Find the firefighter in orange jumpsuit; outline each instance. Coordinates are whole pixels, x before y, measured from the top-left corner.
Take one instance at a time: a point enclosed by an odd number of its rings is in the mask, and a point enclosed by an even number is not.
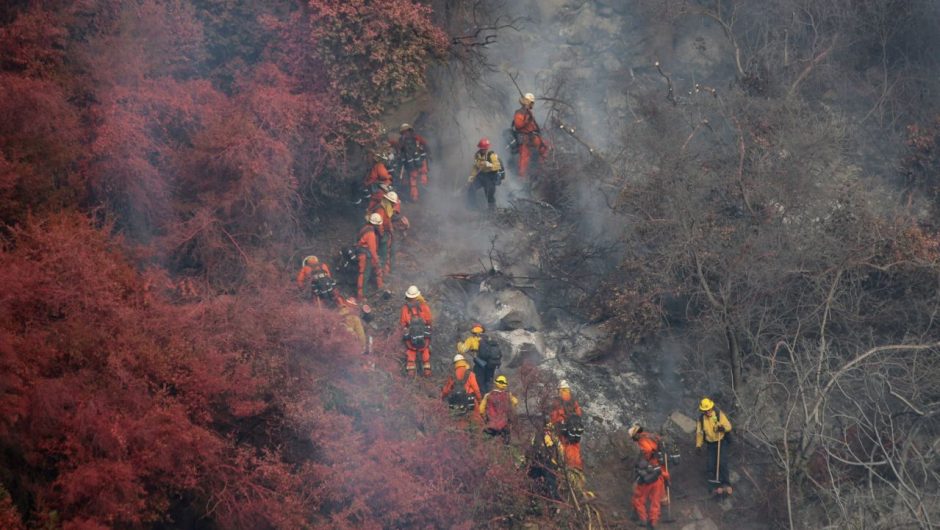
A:
[[[547,144],[541,136],[540,129],[532,113],[535,97],[532,93],[526,93],[520,100],[521,107],[514,113],[512,131],[515,139],[519,157],[518,166],[518,174],[521,180],[527,179],[528,171],[530,164],[535,152],[541,157],[545,157],[550,149]]]
[[[578,403],[571,394],[570,386],[567,381],[563,380],[559,384],[559,395],[555,402],[550,415],[550,421],[561,434],[561,440],[564,447],[565,463],[566,467],[583,471],[583,463],[580,448],[580,432],[572,432],[565,426],[576,422],[569,421],[569,417],[577,416],[579,425],[582,414],[582,410]]]
[[[410,189],[410,197],[412,201],[417,202],[419,198],[419,182],[422,187],[426,187],[428,183],[427,143],[425,139],[416,133],[411,125],[404,123],[400,127],[400,135],[397,145],[397,154],[399,162],[405,173],[402,178],[402,183],[406,182],[405,176]]]
[[[670,479],[668,471],[662,464],[661,439],[658,435],[644,432],[641,426],[635,423],[628,429],[628,433],[636,443],[641,453],[636,464],[636,484],[632,500],[632,505],[641,524],[645,524],[650,529],[655,528],[660,519],[661,511],[661,502],[665,495],[666,482]]]
[[[380,265],[378,253],[378,230],[382,223],[382,217],[377,214],[371,214],[366,224],[359,231],[357,244],[358,260],[357,296],[360,300],[364,300],[364,292],[370,276],[374,275],[378,289],[384,288],[382,269]]]
[[[472,403],[468,400],[462,406],[451,404],[451,408],[459,415],[465,415],[476,410],[478,405],[482,400],[482,395],[475,376],[471,370],[469,364],[462,354],[456,354],[453,359],[454,363],[454,374],[447,379],[441,393],[441,398],[445,400],[449,399],[456,384],[460,381],[464,381],[464,391]],[[470,414],[471,418],[478,415]]]
[[[431,333],[432,329],[432,317],[430,309],[417,287],[413,285],[407,289],[405,295],[406,301],[400,311],[400,324],[403,330],[403,338],[406,348],[406,371],[408,376],[416,376],[416,364],[418,351],[421,355],[423,372],[424,377],[430,377],[431,373],[430,354]]]
[[[380,215],[382,219],[382,223],[379,228],[378,251],[383,272],[386,275],[391,273],[391,267],[395,257],[395,223],[393,219],[400,214],[400,202],[397,193],[393,191],[384,192],[382,200],[378,201],[374,206],[370,208],[367,215],[376,214]]]
[[[392,185],[392,177],[385,164],[388,160],[388,155],[377,151],[373,156],[373,164],[363,183],[363,187],[371,190],[373,186],[377,186],[380,184]]]
[[[335,288],[336,283],[327,264],[320,262],[316,256],[306,256],[302,261],[302,267],[297,276],[296,281],[298,288],[302,290],[306,288],[309,283],[315,303],[321,308],[325,305],[333,307],[341,305],[343,300],[342,297]]]

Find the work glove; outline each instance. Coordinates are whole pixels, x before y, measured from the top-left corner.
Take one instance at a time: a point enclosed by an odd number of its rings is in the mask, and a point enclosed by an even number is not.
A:
[[[721,425],[717,425],[716,428],[716,432],[720,433],[724,433],[725,432],[725,428]]]
[[[468,178],[467,182],[469,183],[473,183],[475,180],[475,175],[470,175]]]
[[[491,169],[493,168],[493,164],[491,162],[487,161],[484,164],[484,165],[487,169]]]

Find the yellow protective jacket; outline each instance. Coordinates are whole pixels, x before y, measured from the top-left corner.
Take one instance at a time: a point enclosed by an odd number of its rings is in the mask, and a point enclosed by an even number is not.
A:
[[[367,341],[365,331],[360,317],[351,310],[345,306],[341,306],[339,312],[343,317],[345,326],[354,337],[363,349],[365,351]]]
[[[730,422],[724,413],[716,408],[716,414],[712,416],[706,416],[702,413],[696,427],[696,447],[701,447],[703,444],[703,440],[711,443],[715,443],[724,438],[725,434],[731,431],[732,427]],[[724,427],[725,433],[720,433],[715,429],[719,425]]]
[[[486,172],[498,172],[501,168],[501,163],[495,152],[491,151],[478,150],[474,157],[474,164],[472,173],[472,177],[476,177],[479,173]],[[487,168],[487,162],[489,162],[491,166]]]
[[[457,349],[458,353],[463,354],[470,352],[475,354],[479,351],[480,335],[471,335],[463,341],[457,343]]]

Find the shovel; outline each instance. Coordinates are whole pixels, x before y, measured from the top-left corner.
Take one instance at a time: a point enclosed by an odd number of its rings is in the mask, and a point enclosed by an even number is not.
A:
[[[717,484],[720,488],[721,482],[719,478],[720,474],[720,470],[721,444],[721,439],[720,437],[717,443],[716,466],[715,475],[714,479],[709,478],[708,482],[712,484]]]
[[[663,520],[663,522],[672,523],[676,521],[672,516],[671,511],[672,502],[671,501],[671,494],[670,483],[666,481],[666,516]],[[668,453],[664,451],[664,465],[667,475],[669,474],[669,464],[668,466],[669,458]]]

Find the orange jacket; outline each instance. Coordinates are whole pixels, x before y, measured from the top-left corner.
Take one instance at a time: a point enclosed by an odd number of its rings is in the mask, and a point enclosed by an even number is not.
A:
[[[582,416],[582,411],[577,401],[571,395],[566,399],[560,395],[556,400],[554,408],[551,412],[550,419],[551,423],[556,424],[556,425],[562,423],[565,419],[566,415],[565,408],[567,404],[569,408],[573,408],[574,413],[579,416]],[[567,403],[570,401],[573,402],[573,407]]]
[[[365,249],[369,256],[373,267],[378,270],[379,268],[377,230],[374,229],[373,225],[370,224],[363,227],[359,233],[359,238],[357,242],[357,247],[361,249]]]
[[[513,120],[513,127],[516,132],[526,134],[530,134],[539,132],[539,127],[531,111],[526,108],[520,108],[515,112]]]
[[[313,266],[308,265],[304,265],[297,275],[296,282],[299,288],[304,288],[306,279],[316,271],[322,271],[326,273],[326,275],[332,277],[331,272],[327,264],[321,262]]]
[[[422,317],[429,328],[432,326],[432,317],[430,309],[428,305],[423,298],[419,296],[415,303],[407,302],[402,306],[400,313],[400,323],[401,327],[406,328],[410,325],[412,315],[416,313],[417,315]]]
[[[441,398],[445,400],[454,387],[455,383],[463,378],[470,366],[465,362],[458,362],[456,367],[454,376],[449,377],[444,386],[442,391]],[[482,395],[476,379],[475,374],[471,371],[465,383],[464,387],[467,394],[475,396],[478,405],[482,400]]]
[[[392,183],[392,178],[383,162],[377,161],[372,167],[364,183],[365,188],[377,183]]]
[[[643,432],[639,434],[636,442],[639,449],[645,458],[653,465],[661,465],[656,455],[657,450],[659,446],[659,437],[652,434]]]

